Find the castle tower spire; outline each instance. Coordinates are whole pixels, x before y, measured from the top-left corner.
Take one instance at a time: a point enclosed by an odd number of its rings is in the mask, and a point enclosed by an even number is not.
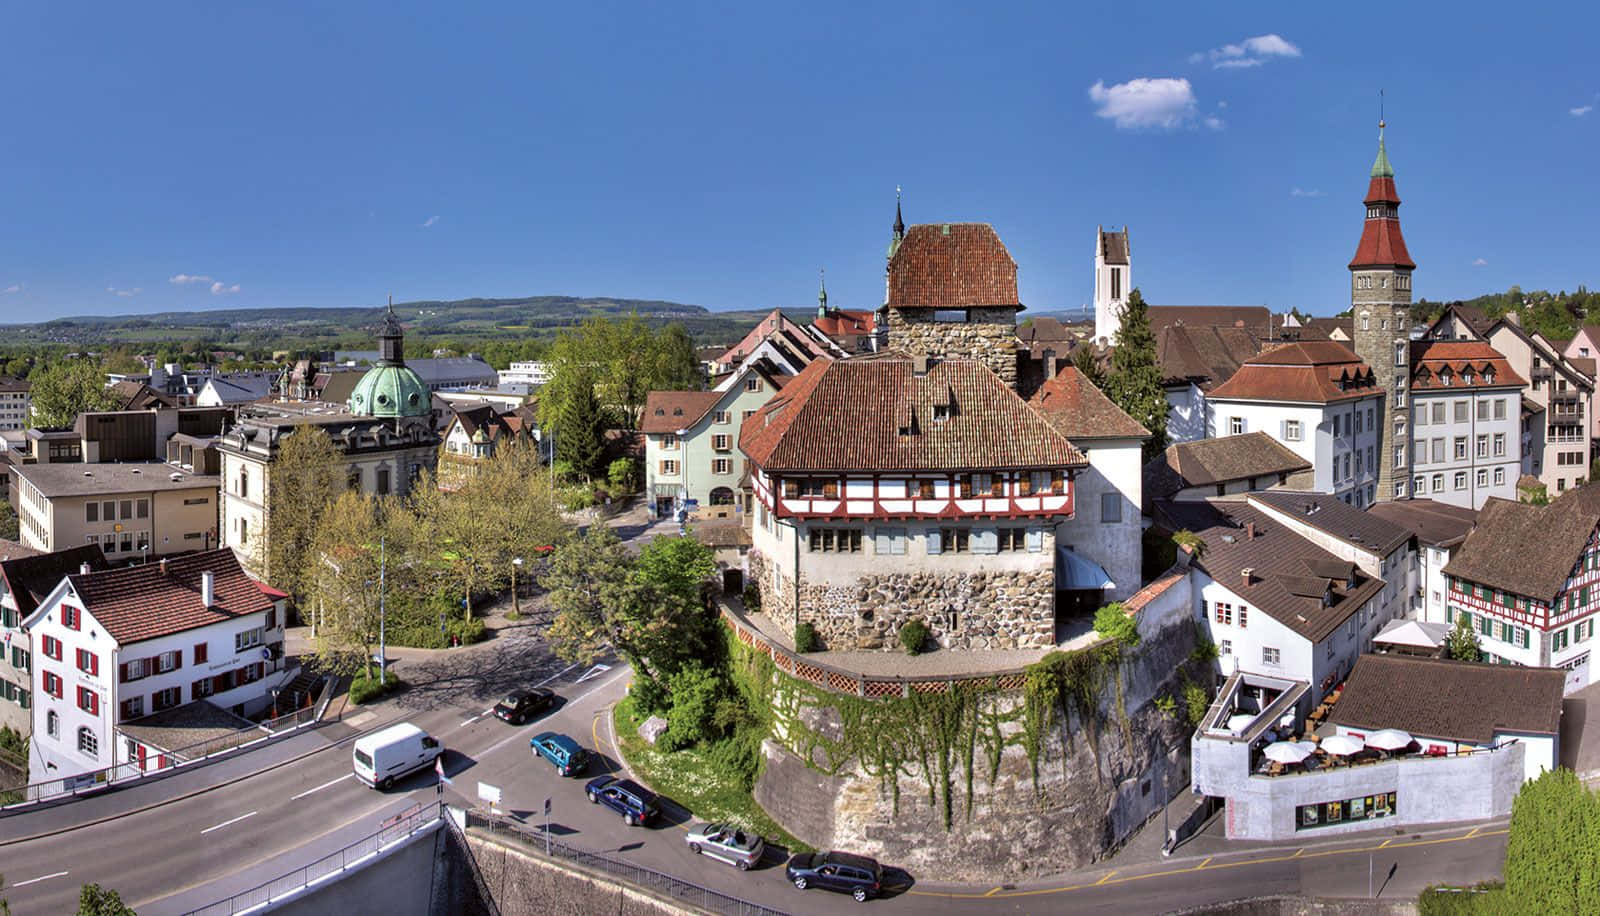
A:
[[[1378,152],[1369,176],[1369,187],[1364,200],[1365,218],[1356,253],[1350,263],[1355,352],[1371,368],[1378,383],[1387,396],[1384,420],[1378,425],[1381,443],[1377,457],[1377,478],[1371,499],[1382,501],[1410,496],[1411,441],[1408,392],[1410,380],[1409,324],[1412,299],[1412,272],[1416,266],[1409,254],[1401,230],[1398,212],[1400,201],[1384,138],[1385,123],[1380,117]]]
[[[828,309],[828,299],[825,287],[825,269],[819,269],[818,318],[826,317]]]

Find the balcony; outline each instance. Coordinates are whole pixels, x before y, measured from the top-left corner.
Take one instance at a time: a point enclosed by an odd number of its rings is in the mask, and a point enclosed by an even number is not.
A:
[[[1552,368],[1548,366],[1539,366],[1531,369],[1531,378],[1534,380],[1547,380],[1552,378],[1553,374]]]

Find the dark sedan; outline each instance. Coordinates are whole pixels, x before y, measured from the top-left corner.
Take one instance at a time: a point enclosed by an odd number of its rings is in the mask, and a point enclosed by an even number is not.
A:
[[[518,690],[510,693],[493,707],[494,716],[514,725],[522,724],[535,715],[548,710],[554,704],[555,694],[547,688],[536,687],[525,690]]]

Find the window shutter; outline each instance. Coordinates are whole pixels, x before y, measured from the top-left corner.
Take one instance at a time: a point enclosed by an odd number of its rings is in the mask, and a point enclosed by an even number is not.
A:
[[[972,552],[979,554],[994,554],[998,552],[998,534],[996,529],[973,529],[970,540]]]
[[[886,555],[890,553],[891,549],[891,539],[885,529],[876,529],[874,536],[874,552],[878,555]]]
[[[183,666],[181,650],[175,650],[169,653],[172,658],[172,670],[178,670]]]
[[[88,656],[90,663],[90,673],[94,676],[98,676],[98,654],[91,654]]]
[[[1029,529],[1027,533],[1027,548],[1029,552],[1041,552],[1043,545],[1043,529]]]
[[[128,680],[128,667],[127,663],[120,663],[118,677],[119,682],[124,682]]]
[[[942,543],[942,532],[936,529],[930,529],[927,533],[926,537],[927,551],[928,555],[936,555],[941,553]]]

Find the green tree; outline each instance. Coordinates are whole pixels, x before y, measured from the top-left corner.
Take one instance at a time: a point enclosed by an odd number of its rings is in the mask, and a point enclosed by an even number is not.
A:
[[[340,463],[341,454],[324,431],[314,426],[304,426],[281,438],[276,456],[269,466],[268,480],[263,486],[267,508],[266,539],[257,539],[258,559],[263,560],[269,582],[292,595],[297,604],[302,603],[307,593],[315,559],[311,548],[317,537],[324,510],[347,487]]]
[[[692,537],[665,536],[653,539],[642,548],[635,562],[633,573],[635,588],[654,610],[650,618],[639,622],[638,642],[657,670],[672,673],[697,659],[704,659],[714,655],[719,634],[717,614],[706,603],[702,590],[717,568],[712,551]]]
[[[1168,407],[1147,307],[1139,290],[1134,288],[1123,308],[1111,358],[1111,368],[1104,387],[1109,398],[1153,434],[1144,444],[1143,457],[1147,461],[1164,451],[1167,444],[1166,428]]]
[[[115,409],[117,405],[116,399],[106,387],[106,377],[95,361],[84,359],[57,361],[31,375],[31,399],[34,424],[40,427],[71,427],[80,413]]]
[[[393,586],[404,581],[400,575],[391,580],[387,574],[391,558],[376,500],[354,490],[340,493],[322,514],[310,555],[314,561],[307,580],[307,609],[315,627],[315,651],[320,669],[340,674],[353,674],[360,669],[370,672],[372,653],[378,639],[380,620],[380,563],[384,568],[384,591],[389,595],[402,593]]]
[[[560,546],[552,555],[549,568],[539,581],[547,589],[555,617],[548,636],[558,655],[572,662],[591,663],[610,645],[625,656],[642,678],[655,679],[645,648],[646,641],[639,638],[640,625],[648,620],[648,611],[639,606],[643,596],[634,579],[633,558],[608,527],[594,524],[585,535]]]
[[[1086,342],[1081,342],[1072,352],[1072,364],[1089,382],[1099,388],[1104,389],[1106,380],[1105,373],[1096,354],[1093,344]]]
[[[554,375],[543,391],[539,406],[541,423],[555,437],[556,457],[586,478],[592,478],[600,472],[604,454],[605,418],[596,391],[595,375],[591,367],[575,366]]]
[[[1446,646],[1448,658],[1472,662],[1480,661],[1481,653],[1478,636],[1471,628],[1467,615],[1463,614],[1457,617],[1455,624],[1448,635]]]
[[[20,530],[18,517],[8,502],[0,499],[0,538],[12,541],[20,541]]]
[[[1513,803],[1505,866],[1505,901],[1521,903],[1520,911],[1546,913],[1600,913],[1600,799],[1584,786],[1573,771],[1560,767],[1524,784]]]
[[[91,883],[81,887],[77,916],[136,916],[135,911],[124,902],[117,891],[104,888],[97,884]]]

